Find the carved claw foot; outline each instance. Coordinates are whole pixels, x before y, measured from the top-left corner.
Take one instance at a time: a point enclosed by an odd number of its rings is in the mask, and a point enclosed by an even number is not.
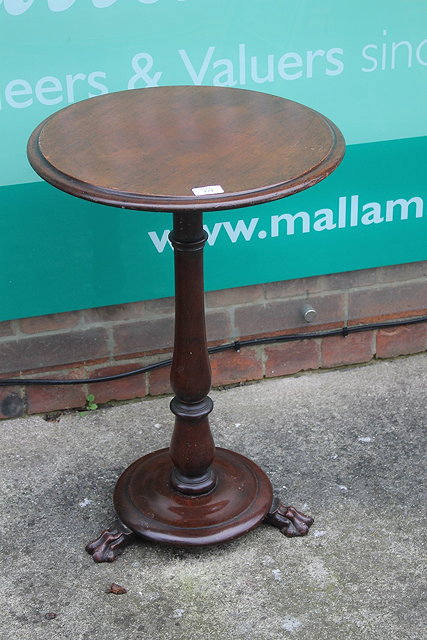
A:
[[[135,538],[135,533],[119,520],[115,520],[108,529],[104,530],[97,539],[89,543],[86,547],[86,551],[92,555],[94,561],[98,563],[103,562],[113,562],[122,552],[125,546],[129,545]]]
[[[278,498],[274,498],[272,506],[270,510],[265,518],[264,522],[280,529],[281,533],[287,537],[306,536],[310,527],[314,521],[312,518],[298,511],[292,506],[285,506]]]

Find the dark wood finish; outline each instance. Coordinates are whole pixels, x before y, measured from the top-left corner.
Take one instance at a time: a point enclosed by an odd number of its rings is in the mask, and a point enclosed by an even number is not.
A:
[[[314,519],[304,514],[296,509],[292,506],[286,506],[276,497],[275,497],[268,513],[265,518],[264,522],[280,529],[281,533],[287,537],[298,537],[305,536],[314,522]]]
[[[175,416],[175,426],[170,448],[170,454],[175,466],[172,479],[174,488],[188,495],[203,493],[215,487],[215,475],[211,467],[214,458],[215,448],[209,425],[208,416],[213,407],[212,401],[207,397],[211,384],[211,372],[206,340],[203,271],[203,249],[207,236],[203,229],[202,214],[197,213],[192,216],[181,214],[174,214],[174,226],[170,238],[174,251],[175,273],[175,325],[174,352],[171,373],[171,385],[176,396],[172,401],[170,407]]]
[[[112,523],[108,529],[103,530],[98,538],[86,545],[86,551],[93,556],[94,562],[112,562],[122,553],[123,549],[135,539],[135,533],[131,530],[118,519]]]
[[[206,341],[203,276],[203,248],[206,241],[206,233],[203,229],[202,214],[196,213],[192,216],[174,213],[174,226],[170,238],[174,249],[175,265],[175,345],[171,374],[171,385],[176,395],[171,402],[171,409],[175,416],[175,427],[169,449],[150,454],[137,461],[126,470],[117,483],[114,496],[115,508],[122,521],[138,534],[155,541],[183,546],[196,546],[212,544],[236,538],[254,527],[264,519],[272,502],[272,490],[270,482],[262,470],[251,461],[237,453],[215,448],[208,420],[213,404],[208,395],[211,383],[211,373]]]
[[[329,175],[341,161],[345,149],[341,134],[329,120],[302,105],[263,93],[216,87],[158,87],[104,95],[72,105],[48,118],[33,132],[28,145],[29,160],[37,172],[54,186],[84,199],[124,208],[174,212],[174,227],[170,236],[175,256],[175,339],[171,381],[175,395],[170,405],[176,421],[170,448],[151,453],[135,461],[120,477],[114,493],[114,503],[119,519],[86,548],[97,562],[112,561],[136,534],[150,540],[182,546],[201,546],[237,538],[263,521],[280,528],[289,537],[306,534],[313,519],[273,499],[272,488],[267,476],[255,463],[237,453],[215,448],[208,420],[213,405],[208,395],[211,377],[206,341],[203,274],[203,248],[206,241],[201,212],[246,206],[278,199],[309,187]],[[191,189],[220,184],[224,193],[195,196]]]
[[[297,103],[272,95],[239,89],[197,86],[193,87],[155,87],[103,95],[79,102],[57,112],[40,124],[30,138],[28,149],[30,163],[43,178],[58,188],[84,199],[124,208],[159,211],[207,211],[247,206],[280,198],[310,187],[330,174],[341,161],[344,151],[344,142],[339,130],[324,116]],[[220,184],[225,192],[214,196],[194,196],[192,188]]]
[[[131,530],[143,537],[158,542],[179,546],[205,546],[234,539],[248,532],[264,520],[272,501],[272,491],[270,481],[262,470],[251,460],[233,451],[217,448],[213,464],[216,482],[212,490],[193,496],[175,490],[171,481],[173,466],[168,447],[147,455],[133,463],[120,477],[114,493],[114,505],[119,516]]]

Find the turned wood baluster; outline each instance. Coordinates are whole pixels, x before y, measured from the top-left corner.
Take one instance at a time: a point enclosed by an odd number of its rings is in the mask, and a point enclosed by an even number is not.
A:
[[[203,273],[203,249],[208,234],[203,230],[202,213],[186,213],[174,214],[174,227],[169,237],[174,249],[175,271],[175,331],[174,352],[171,373],[171,385],[175,395],[170,406],[175,416],[175,426],[170,447],[170,453],[174,466],[171,479],[172,484],[175,489],[187,495],[196,495],[208,492],[215,486],[216,478],[211,465],[214,459],[215,449],[208,418],[213,406],[212,400],[207,396],[211,383],[211,372],[206,340]]]

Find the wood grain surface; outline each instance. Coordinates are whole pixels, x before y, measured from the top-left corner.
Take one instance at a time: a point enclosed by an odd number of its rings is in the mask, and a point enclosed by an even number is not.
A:
[[[292,101],[268,94],[240,89],[198,86],[169,86],[124,91],[103,95],[76,103],[57,112],[40,124],[29,139],[28,152],[30,163],[41,176],[56,187],[81,198],[119,207],[156,211],[206,211],[245,206],[277,199],[307,188],[329,175],[341,161],[344,153],[344,140],[335,125],[319,113]],[[191,189],[219,184],[225,192],[215,195],[195,196]]]

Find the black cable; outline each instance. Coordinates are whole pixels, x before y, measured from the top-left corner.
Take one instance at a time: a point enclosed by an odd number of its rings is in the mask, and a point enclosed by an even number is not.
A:
[[[241,347],[250,346],[280,342],[287,342],[299,340],[320,338],[340,335],[346,338],[349,334],[353,333],[377,329],[422,323],[427,321],[427,316],[421,316],[416,318],[351,326],[345,326],[341,328],[317,332],[310,332],[295,334],[287,334],[270,337],[256,338],[245,340],[238,340],[230,343],[213,346],[208,348],[208,352],[211,354],[233,349],[238,352]],[[103,377],[82,379],[27,379],[23,378],[9,379],[0,379],[0,386],[63,385],[91,384],[111,381],[125,378],[168,366],[172,364],[172,359],[168,359],[160,362],[150,364],[140,368],[126,372]]]
[[[84,384],[89,384],[101,382],[106,382],[120,379],[143,373],[160,368],[168,366],[172,363],[171,359],[151,364],[138,369],[127,372],[97,378],[77,379],[27,379],[23,378],[11,379],[0,379],[0,386],[23,385],[23,386],[40,385],[61,385]]]

